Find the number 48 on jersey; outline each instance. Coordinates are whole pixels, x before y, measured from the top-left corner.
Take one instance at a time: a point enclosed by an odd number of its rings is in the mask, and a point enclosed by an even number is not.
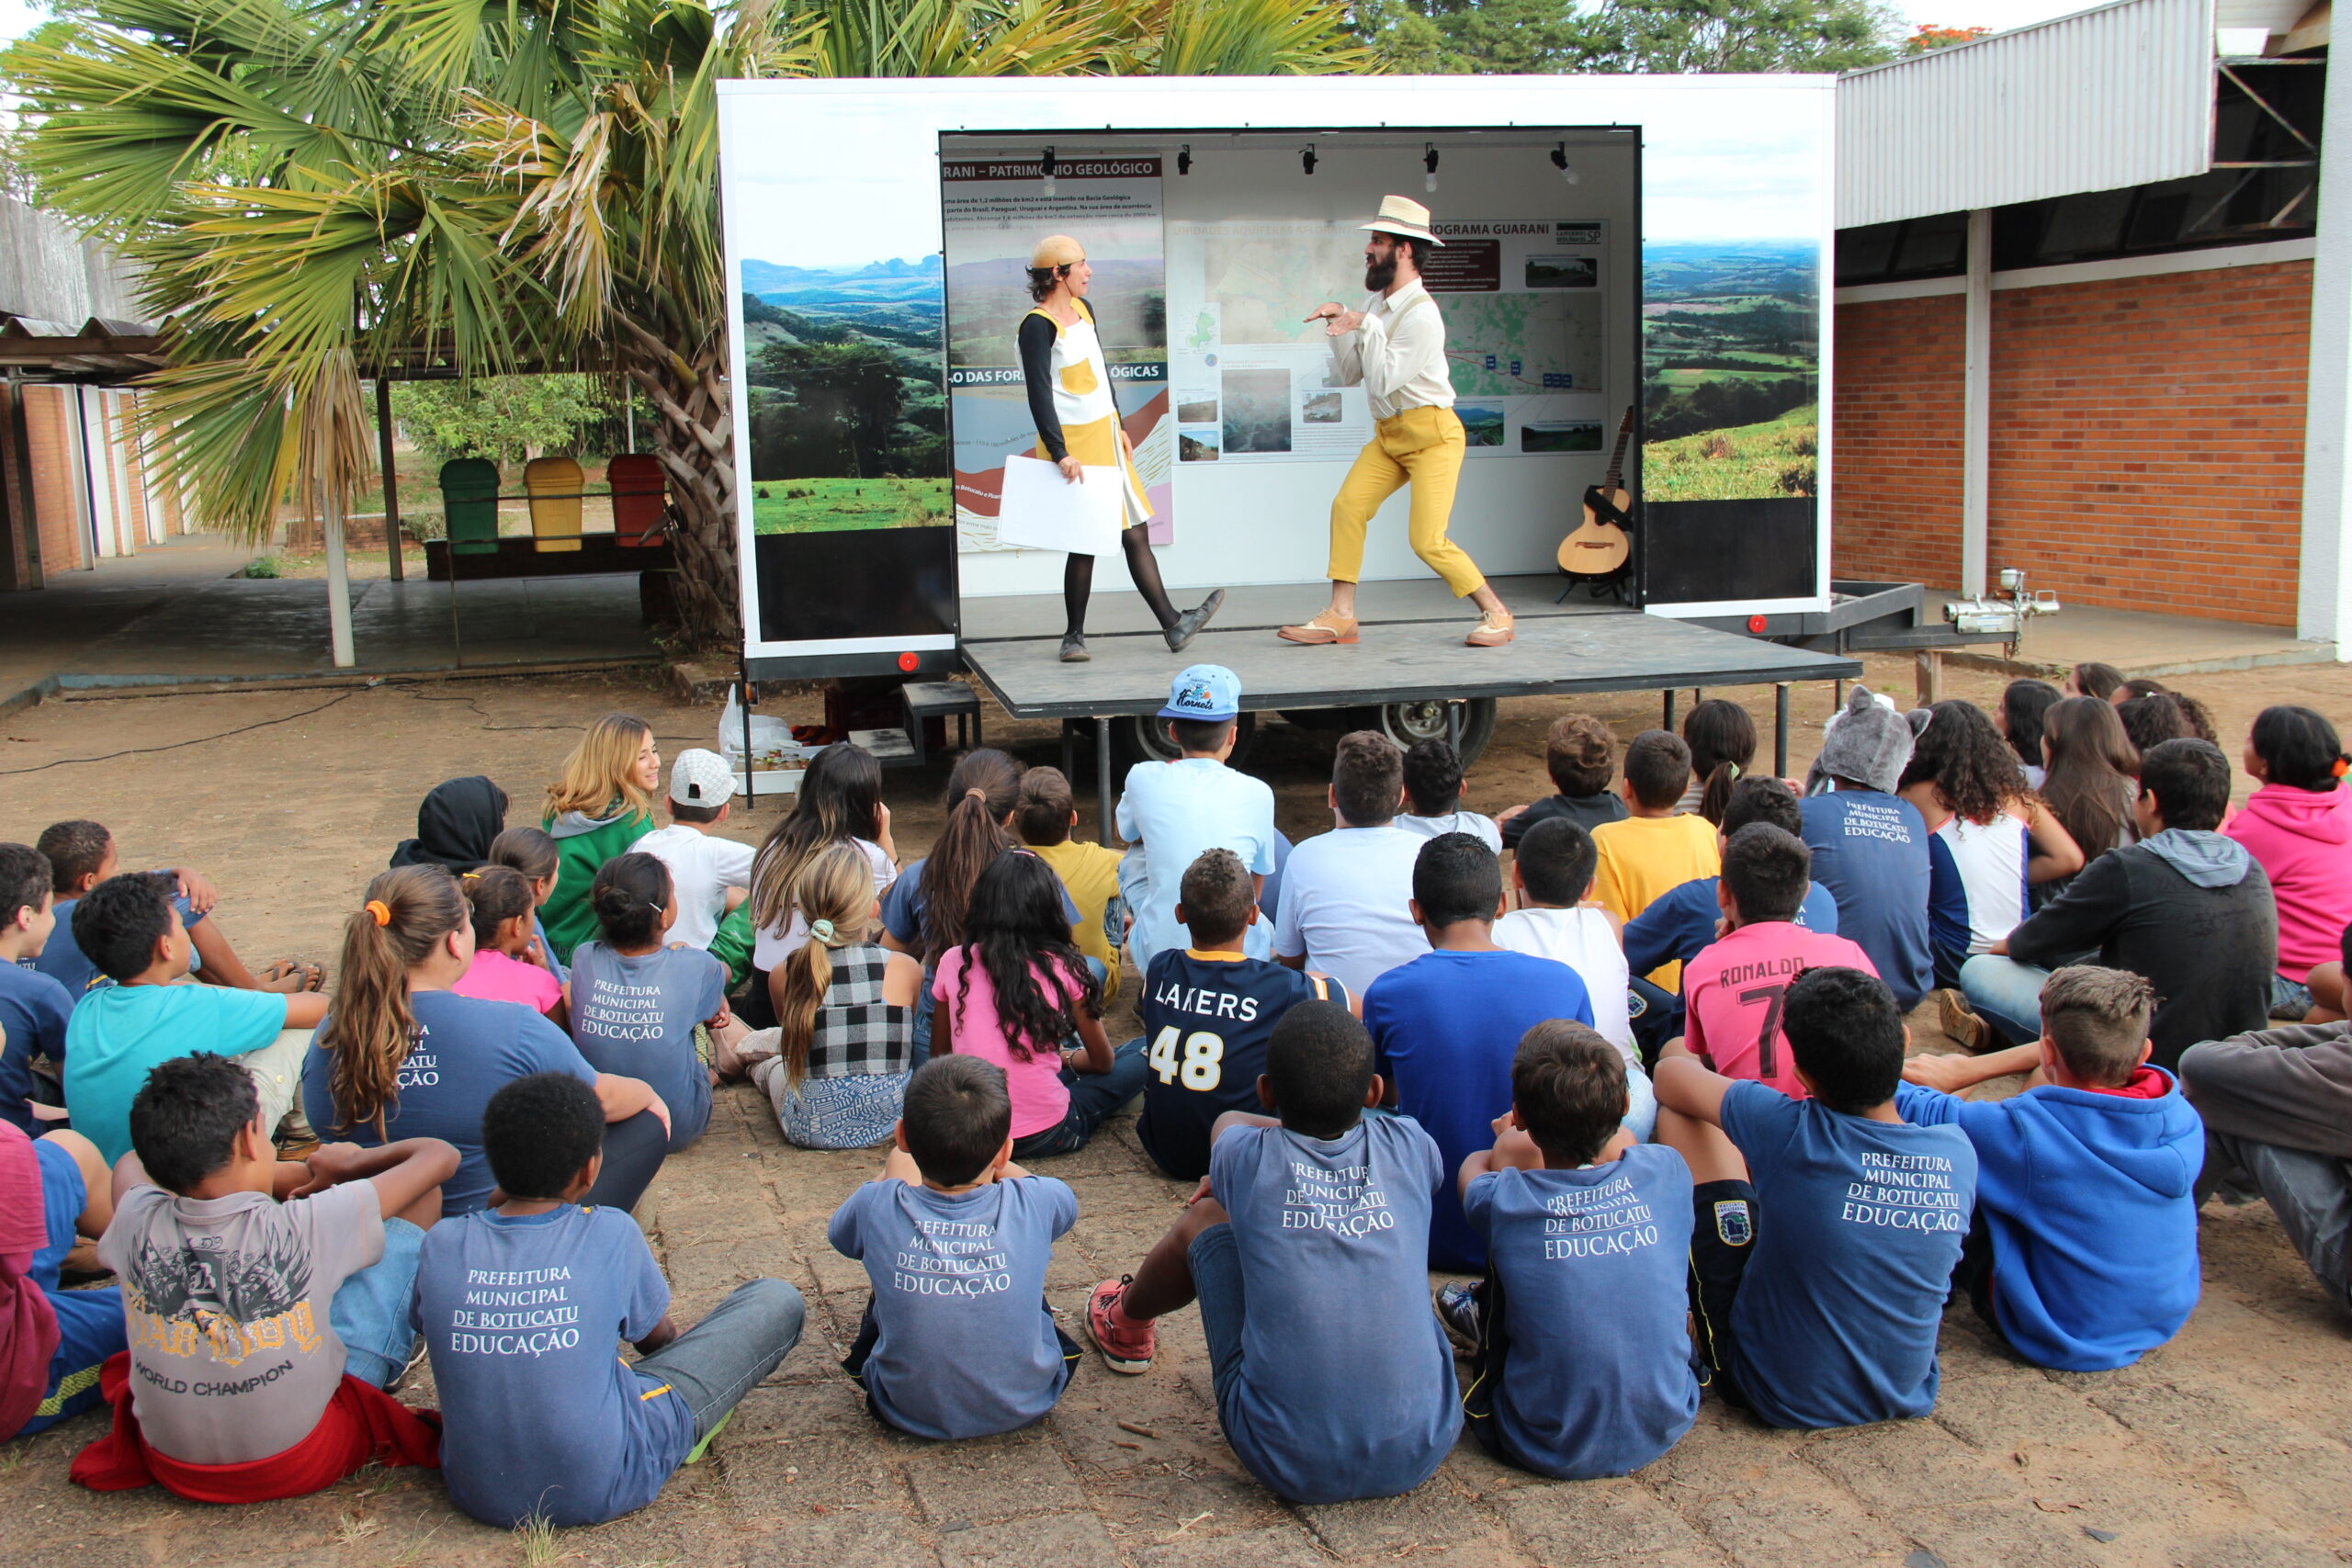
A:
[[[1153,1041],[1148,1053],[1148,1064],[1164,1086],[1180,1081],[1188,1089],[1205,1091],[1216,1089],[1221,1082],[1221,1065],[1225,1051],[1223,1037],[1204,1031],[1182,1035],[1180,1058],[1180,1030],[1173,1026],[1162,1028]]]

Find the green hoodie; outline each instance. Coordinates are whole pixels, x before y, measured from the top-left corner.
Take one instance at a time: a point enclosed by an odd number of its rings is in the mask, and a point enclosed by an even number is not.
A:
[[[606,861],[625,852],[654,827],[650,813],[630,810],[617,799],[608,808],[609,815],[593,818],[580,811],[568,811],[543,820],[542,827],[557,842],[560,857],[559,878],[554,891],[538,914],[560,962],[569,964],[574,948],[599,933],[590,897],[593,879]]]

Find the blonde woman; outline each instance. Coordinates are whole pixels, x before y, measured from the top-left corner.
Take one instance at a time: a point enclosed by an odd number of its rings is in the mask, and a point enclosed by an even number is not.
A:
[[[1034,456],[1057,463],[1068,483],[1082,483],[1084,468],[1114,468],[1122,491],[1121,546],[1132,580],[1158,622],[1170,651],[1182,651],[1215,615],[1226,593],[1218,588],[1194,609],[1179,614],[1169,602],[1148,536],[1152,512],[1133,464],[1132,446],[1121,421],[1089,295],[1092,269],[1078,240],[1056,234],[1037,243],[1029,267],[1029,288],[1035,306],[1019,323],[1017,341],[1028,400],[1038,434]],[[1067,558],[1065,574],[1066,631],[1058,657],[1065,662],[1088,660],[1084,625],[1092,580],[1093,556],[1073,553]]]
[[[597,922],[588,897],[596,873],[608,859],[626,852],[654,827],[652,806],[660,788],[662,759],[650,726],[633,716],[609,713],[594,723],[567,760],[560,779],[548,788],[542,827],[557,842],[560,864],[555,888],[540,908],[540,919],[558,963],[568,964],[574,947],[596,934]]]
[[[459,995],[453,990],[476,953],[471,911],[448,870],[435,863],[390,869],[370,882],[363,907],[347,918],[330,1008],[302,1066],[303,1110],[320,1137],[373,1147],[409,1137],[438,1137],[459,1149],[459,1170],[441,1188],[444,1215],[462,1215],[484,1207],[493,1184],[480,1134],[490,1096],[512,1079],[541,1072],[561,1073],[593,1086],[608,1122],[602,1171],[585,1201],[631,1208],[662,1162],[670,1122],[669,1108],[645,1082],[594,1071],[563,1031],[526,1006]]]

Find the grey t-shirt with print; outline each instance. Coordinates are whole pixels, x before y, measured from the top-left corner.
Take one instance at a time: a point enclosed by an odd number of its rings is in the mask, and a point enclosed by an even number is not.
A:
[[[310,1437],[344,1375],[346,1351],[328,1321],[333,1296],[345,1278],[382,1258],[385,1231],[375,1187],[364,1179],[337,1186],[309,1198],[279,1203],[264,1192],[194,1201],[146,1184],[125,1195],[98,1246],[99,1258],[121,1279],[130,1347],[134,1408],[145,1442],[171,1459],[206,1466],[243,1463],[282,1452]]]

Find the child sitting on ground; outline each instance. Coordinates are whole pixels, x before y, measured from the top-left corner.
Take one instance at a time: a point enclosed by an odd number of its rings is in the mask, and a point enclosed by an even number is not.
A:
[[[459,1156],[447,1143],[424,1137],[362,1150],[349,1144],[322,1145],[304,1162],[278,1161],[249,1075],[223,1057],[201,1052],[156,1066],[130,1109],[132,1152],[114,1170],[114,1217],[99,1245],[99,1258],[121,1278],[130,1350],[107,1363],[101,1384],[115,1414],[112,1433],[93,1442],[73,1461],[72,1480],[99,1492],[158,1484],[195,1502],[242,1503],[307,1495],[374,1463],[435,1464],[439,1421],[402,1405],[385,1392],[405,1368],[413,1343],[407,1305],[425,1231],[439,1218],[439,1184],[456,1172]]]
[[[994,749],[981,748],[967,752],[950,772],[944,794],[944,819],[929,852],[905,866],[882,894],[880,904],[884,946],[922,958],[926,979],[914,1021],[914,1051],[918,1061],[932,1051],[933,1009],[930,989],[940,956],[961,943],[974,886],[982,870],[1016,844],[1010,829],[1019,811],[1021,768],[1010,756]],[[1080,920],[1073,903],[1066,911],[1073,931]]]
[[[0,1119],[31,1134],[40,1129],[30,1109],[38,1089],[46,1102],[59,1099],[56,1089],[37,1085],[34,1063],[44,1060],[52,1077],[65,1059],[67,1032],[75,999],[58,980],[32,967],[56,928],[51,870],[45,856],[25,845],[0,842]]]
[[[1085,1145],[1102,1121],[1141,1092],[1148,1072],[1143,1040],[1129,1041],[1114,1051],[1101,1023],[1099,985],[1070,940],[1061,886],[1049,866],[1033,854],[1016,851],[1000,855],[984,869],[973,889],[962,944],[942,954],[932,987],[935,1004],[931,1054],[969,1053],[1005,1070],[1012,1106],[1014,1157],[1023,1161],[1074,1152]],[[1075,1033],[1080,1045],[1066,1052],[1061,1043]]]
[[[1680,734],[1691,755],[1690,776],[1677,809],[1721,824],[1731,791],[1752,765],[1758,740],[1752,718],[1741,705],[1719,698],[1700,701],[1686,714]]]
[[[1080,841],[1073,836],[1078,818],[1071,785],[1057,767],[1030,767],[1020,775],[1018,807],[1014,825],[1020,841],[1054,869],[1077,913],[1071,938],[1082,954],[1104,966],[1103,1002],[1116,999],[1122,976],[1118,951],[1124,937],[1125,909],[1119,892],[1120,852],[1105,844]]]
[[[469,967],[451,989],[459,996],[517,1003],[532,1010],[560,1028],[568,1028],[567,990],[544,965],[533,961],[534,890],[530,882],[519,872],[508,866],[491,865],[460,876],[460,886],[470,908],[475,950]]]
[[[1597,853],[1589,832],[1563,818],[1539,822],[1521,838],[1510,877],[1519,903],[1493,925],[1493,941],[1504,949],[1567,964],[1584,983],[1593,1014],[1593,1027],[1632,1063],[1638,1062],[1629,1011],[1628,969],[1618,921],[1598,903],[1589,901]]]
[[[1317,998],[1356,1009],[1360,1004],[1337,979],[1247,955],[1244,933],[1261,916],[1251,895],[1251,879],[1238,856],[1227,849],[1205,850],[1184,874],[1175,917],[1190,933],[1190,947],[1170,949],[1155,955],[1137,1007],[1149,1065],[1137,1133],[1146,1152],[1164,1173],[1180,1180],[1196,1181],[1208,1172],[1211,1128],[1224,1111],[1253,1110],[1270,1033],[1292,1006]]]
[[[574,947],[596,932],[588,893],[594,873],[607,860],[627,851],[652,829],[651,803],[661,785],[661,757],[652,731],[641,719],[625,714],[607,714],[593,724],[568,757],[560,778],[548,786],[542,827],[558,844],[562,874],[542,913],[554,956],[569,965]]]
[[[1078,1204],[1069,1186],[1056,1178],[1032,1176],[1013,1161],[1012,1106],[1003,1071],[974,1056],[937,1056],[914,1072],[883,1174],[853,1192],[831,1217],[827,1236],[838,1253],[864,1262],[873,1289],[858,1336],[842,1367],[865,1389],[870,1410],[883,1424],[916,1436],[945,1440],[985,1436],[1031,1426],[1050,1411],[1071,1376],[1080,1348],[1057,1328],[1043,1297],[1053,1243],[1077,1221]]]
[[[412,864],[438,864],[458,875],[480,868],[489,861],[489,846],[503,829],[509,800],[504,791],[487,776],[473,775],[446,780],[426,793],[417,810],[417,836],[397,843],[389,859],[388,869]]]
[[[1333,830],[1297,842],[1283,870],[1272,955],[1292,968],[1313,966],[1335,976],[1357,994],[1363,994],[1383,975],[1427,953],[1427,942],[1408,909],[1416,858],[1430,839],[1396,826],[1393,819],[1403,799],[1402,756],[1385,733],[1363,729],[1342,736],[1336,746],[1328,799],[1334,820]]]
[[[805,1309],[799,1292],[784,1280],[758,1277],[737,1286],[699,1324],[681,1333],[669,1314],[670,1290],[639,1227],[624,1209],[581,1206],[598,1179],[605,1119],[594,1090],[567,1075],[540,1073],[507,1083],[488,1102],[480,1134],[503,1199],[496,1208],[446,1221],[425,1237],[409,1322],[424,1336],[444,1414],[443,1473],[451,1499],[473,1519],[503,1529],[539,1520],[560,1527],[601,1523],[651,1503],[676,1468],[696,1460],[738,1404],[781,1362],[800,1337]],[[633,1366],[615,1353],[616,1338],[630,1340],[641,1357]]]
[[[673,759],[666,804],[671,824],[644,835],[631,848],[656,856],[669,868],[677,895],[678,917],[670,932],[672,940],[695,949],[709,951],[722,919],[748,898],[754,848],[710,831],[729,819],[735,773],[719,754],[703,749],[687,749]]]
[[[697,1140],[707,1126],[714,1077],[696,1035],[704,1029],[732,1041],[744,1031],[730,1017],[726,1001],[727,967],[707,952],[665,941],[676,917],[676,896],[666,864],[651,854],[633,851],[606,861],[592,883],[590,899],[600,934],[574,949],[571,1032],[581,1055],[599,1071],[640,1079],[652,1088],[670,1110],[669,1152],[677,1152]]]
[[[103,825],[88,820],[70,820],[45,828],[33,847],[51,862],[57,924],[33,966],[59,981],[77,1002],[101,977],[100,966],[80,949],[70,922],[76,902],[96,886],[119,874],[119,862],[115,839]],[[171,897],[192,942],[187,969],[209,984],[234,988],[295,992],[319,989],[324,977],[318,966],[285,959],[269,964],[256,976],[238,956],[214,914],[219,896],[210,883],[186,867],[159,873],[171,884]]]
[[[131,1101],[157,1063],[208,1049],[235,1061],[254,1077],[267,1134],[299,1104],[301,1067],[312,1031],[326,1014],[326,998],[314,993],[285,994],[181,982],[187,974],[190,944],[165,874],[130,874],[100,883],[74,905],[78,946],[114,984],[89,992],[75,1008],[68,1028],[62,1084],[74,1128],[93,1142],[110,1165],[130,1150]]]
[[[1927,1416],[1939,1389],[1938,1335],[1975,1190],[1976,1155],[1958,1128],[1907,1124],[1894,1107],[1908,1032],[1883,982],[1852,968],[1810,970],[1786,990],[1781,1028],[1811,1099],[1792,1100],[1767,1085],[1715,1074],[1680,1044],[1669,1044],[1657,1069],[1659,1141],[1681,1152],[1695,1179],[1691,1303],[1713,1387],[1773,1427],[1814,1429]]]
[[[532,931],[536,944],[525,956],[546,968],[560,985],[569,986],[568,966],[556,955],[540,912],[554,894],[562,875],[560,847],[549,834],[537,827],[520,826],[503,830],[491,843],[488,864],[509,867],[520,873],[530,884],[532,892]]]
[[[59,1278],[70,1254],[86,1239],[102,1237],[114,1212],[111,1174],[90,1142],[69,1131],[52,1132],[35,1142],[12,1123],[0,1125],[0,1441],[44,1430],[97,1403],[102,1366],[128,1347],[119,1288],[63,1292]]]
[[[1926,1057],[1928,1070],[1908,1068],[1894,1102],[1906,1122],[1955,1125],[1968,1135],[1980,1163],[1977,1213],[1959,1274],[1980,1317],[2028,1360],[2071,1372],[2108,1370],[2131,1364],[2177,1334],[2197,1304],[2200,1286],[2194,1186],[2204,1157],[2205,1128],[2169,1073],[2148,1065],[2154,988],[2144,977],[2120,970],[2076,964],[2053,972],[2040,996],[2043,1035],[2037,1043],[1984,1057]],[[2013,1071],[2035,1071],[2037,1080],[2015,1098],[1978,1104],[1953,1097],[1960,1089]],[[1952,1093],[1919,1086],[1932,1078]]]
[[[2278,922],[2278,963],[2271,987],[2271,1016],[2302,1020],[2313,1008],[2313,994],[2308,984],[2312,970],[2336,962],[2342,932],[2352,920],[2352,815],[2346,811],[2347,760],[2335,728],[2325,717],[2309,707],[2274,705],[2257,715],[2245,747],[2242,765],[2258,787],[2222,832],[2245,846],[2262,865],[2271,884]]]
[[[842,741],[825,746],[808,761],[790,810],[770,830],[754,857],[748,910],[755,932],[751,988],[745,998],[747,1020],[759,1028],[773,1023],[775,997],[774,976],[789,955],[808,940],[808,917],[791,903],[800,875],[820,851],[831,842],[853,842],[868,860],[877,897],[888,893],[899,876],[888,808],[881,800],[881,767],[872,753],[854,742]]]
[[[1417,742],[1404,752],[1403,783],[1409,811],[1397,814],[1392,823],[1396,827],[1429,839],[1449,832],[1464,832],[1479,839],[1498,856],[1503,847],[1501,830],[1494,819],[1462,807],[1467,793],[1461,757],[1448,741],[1431,737]]]
[[[1620,1128],[1627,1108],[1627,1069],[1612,1044],[1581,1025],[1554,1020],[1530,1029],[1512,1061],[1512,1108],[1498,1123],[1494,1149],[1473,1154],[1460,1167],[1459,1185],[1468,1222],[1488,1242],[1488,1276],[1480,1286],[1449,1285],[1440,1296],[1440,1317],[1473,1350],[1479,1374],[1468,1397],[1470,1425],[1490,1453],[1509,1463],[1566,1480],[1627,1474],[1648,1464],[1676,1444],[1693,1424],[1701,1393],[1691,1366],[1685,1284],[1692,1219],[1692,1178],[1679,1155],[1660,1145],[1635,1145]]]
[[[1622,788],[1630,811],[1627,818],[1591,829],[1598,856],[1593,897],[1622,923],[1635,919],[1658,897],[1690,880],[1716,875],[1721,866],[1715,825],[1703,817],[1681,814],[1677,809],[1690,773],[1690,748],[1669,731],[1651,730],[1638,734],[1626,749]],[[1648,981],[1668,991],[1678,988],[1680,964],[1669,962],[1645,973]]]
[[[1206,849],[1223,847],[1238,854],[1258,882],[1259,892],[1278,863],[1273,795],[1269,785],[1227,766],[1235,743],[1242,687],[1238,677],[1219,665],[1193,665],[1172,680],[1169,702],[1157,713],[1180,757],[1171,762],[1142,761],[1128,771],[1115,812],[1115,825],[1123,840],[1139,850],[1148,867],[1140,880],[1123,874],[1133,923],[1126,944],[1136,967],[1147,974],[1158,953],[1181,946],[1185,937],[1173,915],[1183,871]],[[1250,957],[1272,957],[1271,921],[1253,924],[1244,935]]]
[[[1787,987],[1795,977],[1812,969],[1837,965],[1874,975],[1868,953],[1847,939],[1809,931],[1793,920],[1809,883],[1810,853],[1803,840],[1781,828],[1757,821],[1742,828],[1728,840],[1717,893],[1725,934],[1684,967],[1687,1049],[1723,1077],[1759,1081],[1801,1100],[1808,1091],[1787,1047],[1781,1021]]]
[[[772,1102],[786,1141],[803,1148],[869,1148],[891,1136],[912,1066],[914,1001],[922,982],[922,964],[911,955],[888,952],[873,938],[879,922],[870,865],[857,846],[838,840],[819,851],[794,893],[795,907],[808,915],[809,940],[783,961],[778,1026],[718,1047],[713,1061],[723,1077],[743,1069]]]
[[[1927,826],[1915,806],[1895,794],[1915,741],[1906,719],[1858,683],[1842,709],[1830,719],[1809,778],[1817,776],[1826,792],[1807,795],[1801,807],[1802,834],[1812,853],[1812,875],[1836,898],[1838,933],[1861,946],[1905,1013],[1925,997],[1934,976],[1929,925],[1930,855]]]
[[[1210,1175],[1188,1209],[1128,1277],[1098,1284],[1088,1302],[1088,1327],[1107,1365],[1124,1373],[1147,1371],[1155,1352],[1155,1319],[1199,1300],[1219,1423],[1245,1469],[1278,1496],[1306,1505],[1401,1495],[1427,1481],[1453,1445],[1462,1419],[1451,1355],[1430,1309],[1425,1269],[1431,1191],[1442,1179],[1436,1145],[1410,1118],[1363,1115],[1384,1097],[1369,1034],[1342,1007],[1309,1000],[1291,1008],[1272,1032],[1256,1095],[1276,1117],[1228,1111],[1213,1128]],[[1476,840],[1446,836],[1483,853]]]
[[[1516,849],[1523,835],[1541,820],[1564,817],[1589,832],[1601,824],[1623,819],[1627,813],[1623,798],[1609,787],[1614,773],[1615,733],[1606,722],[1590,715],[1572,714],[1555,721],[1547,734],[1544,760],[1546,772],[1558,793],[1527,806],[1510,807],[1496,818],[1505,849]]]

